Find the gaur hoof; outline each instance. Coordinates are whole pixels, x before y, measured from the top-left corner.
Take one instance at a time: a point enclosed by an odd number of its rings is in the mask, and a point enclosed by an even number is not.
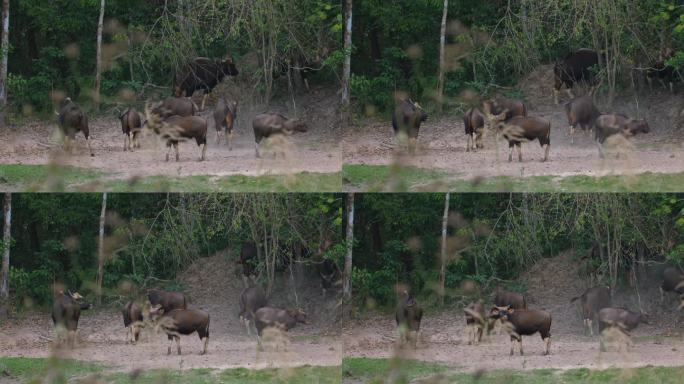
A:
[[[94,157],[95,156],[94,153],[91,153],[91,157]]]

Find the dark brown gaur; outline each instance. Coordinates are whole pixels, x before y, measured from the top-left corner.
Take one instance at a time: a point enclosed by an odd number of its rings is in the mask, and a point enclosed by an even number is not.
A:
[[[580,304],[584,326],[588,329],[591,336],[593,336],[593,327],[592,323],[596,314],[602,309],[605,308],[610,307],[612,303],[611,296],[611,290],[609,286],[598,286],[587,289],[581,296],[572,298],[570,302],[574,302],[580,299]]]
[[[184,97],[168,97],[161,102],[154,105],[152,111],[155,115],[159,115],[163,119],[176,115],[177,116],[193,116],[197,114],[197,107],[192,100],[192,99]]]
[[[254,280],[256,277],[257,266],[258,260],[258,251],[257,246],[254,242],[250,241],[242,244],[240,254],[240,262],[242,277],[246,288],[250,286],[249,282]]]
[[[236,76],[240,73],[230,57],[222,60],[214,60],[202,57],[198,57],[191,61],[181,70],[176,74],[174,85],[174,90],[175,96],[179,97],[184,95],[190,98],[196,90],[202,90],[204,93],[201,110],[204,110],[205,103],[208,95],[214,88],[218,84],[226,77],[231,76]]]
[[[483,112],[491,127],[495,127],[497,123],[506,122],[516,116],[525,117],[527,116],[527,108],[524,102],[518,100],[503,98],[497,98],[483,102]]]
[[[606,139],[614,135],[621,135],[628,139],[640,133],[650,133],[650,128],[647,122],[643,119],[633,119],[626,116],[617,114],[607,115],[603,114],[598,117],[595,124],[596,131],[595,136],[599,150],[599,154],[600,158],[605,158],[603,145]]]
[[[514,309],[527,309],[527,304],[523,294],[516,292],[506,291],[499,288],[498,286],[495,292],[494,304],[499,307],[505,307],[507,306]]]
[[[163,140],[165,141],[168,149],[166,155],[166,161],[169,161],[169,154],[172,147],[175,149],[176,161],[179,161],[179,156],[178,145],[180,141],[191,140],[195,140],[200,150],[199,161],[205,161],[207,142],[207,122],[204,118],[197,116],[184,116],[173,115],[163,119],[158,112],[159,103],[155,104],[152,108],[146,107],[147,123],[147,127],[150,129]]]
[[[574,134],[578,125],[584,130],[590,130],[594,129],[596,120],[601,114],[593,103],[593,99],[591,95],[583,95],[585,96],[578,97],[570,101],[564,105],[570,128],[571,143],[574,143]]]
[[[306,123],[298,119],[290,119],[278,113],[266,113],[257,115],[252,122],[255,139],[255,145],[256,157],[259,158],[260,154],[259,145],[263,139],[276,135],[290,135],[296,132],[307,132],[308,130]]]
[[[83,111],[81,108],[68,97],[60,102],[58,117],[58,123],[60,131],[64,137],[64,150],[71,153],[71,141],[75,140],[75,133],[82,132],[86,140],[89,152],[91,156],[94,156],[89,139],[89,127],[87,115]]]
[[[148,290],[148,299],[151,305],[154,306],[160,305],[164,312],[167,313],[175,309],[187,309],[187,301],[184,294],[179,292],[173,292],[154,289]]]
[[[92,308],[92,305],[86,302],[83,297],[77,292],[68,291],[67,293],[61,292],[54,299],[52,311],[52,317],[53,323],[56,328],[64,328],[67,332],[66,340],[68,345],[73,348],[75,344],[77,336],[77,331],[81,310],[86,310]],[[57,340],[59,341],[59,336]]]
[[[127,331],[125,342],[128,343],[130,338],[131,343],[136,343],[139,339],[140,332],[144,325],[143,313],[143,309],[141,305],[134,301],[128,301],[125,305],[122,310],[124,325]]]
[[[329,259],[323,259],[317,266],[317,270],[319,274],[321,281],[321,285],[323,293],[323,298],[326,299],[327,297],[327,292],[335,289],[341,282],[341,272],[339,268],[335,262]]]
[[[514,355],[514,348],[516,340],[519,345],[520,355],[523,356],[522,340],[522,336],[526,336],[533,335],[538,332],[545,344],[544,356],[550,354],[550,348],[551,336],[550,331],[552,319],[551,314],[545,311],[533,309],[515,309],[508,307],[498,307],[496,306],[491,309],[489,317],[496,320],[500,320],[504,323],[504,327],[509,334],[511,339],[510,355]]]
[[[572,91],[573,86],[578,83],[585,83],[591,85],[596,85],[597,77],[592,69],[599,64],[599,56],[597,52],[589,49],[580,49],[567,55],[566,57],[559,61],[554,66],[554,102],[558,106],[560,91],[564,85],[570,99],[574,98]]]
[[[285,309],[269,307],[262,307],[255,312],[255,326],[257,330],[257,340],[259,345],[261,345],[261,337],[264,329],[269,328],[274,328],[284,332],[286,332],[294,327],[299,323],[308,324],[306,313],[300,309]]]
[[[175,309],[168,312],[164,311],[160,305],[152,306],[150,313],[154,323],[166,334],[170,343],[166,354],[171,355],[171,344],[176,340],[177,354],[181,356],[180,335],[188,335],[197,332],[198,336],[203,343],[203,348],[199,354],[202,355],[206,354],[209,340],[209,333],[210,317],[208,313],[199,309]]]
[[[423,311],[418,302],[406,291],[405,291],[399,296],[395,312],[395,319],[400,338],[400,344],[403,345],[413,339],[413,347],[416,348],[420,330],[420,325],[423,315]]]
[[[512,118],[506,122],[501,122],[497,124],[497,131],[508,141],[510,150],[509,155],[509,162],[512,161],[513,150],[516,146],[518,150],[518,159],[522,163],[522,151],[521,146],[522,142],[538,140],[545,153],[542,162],[548,161],[550,146],[550,142],[551,124],[549,120],[536,117],[518,117]]]
[[[602,351],[605,351],[603,332],[606,328],[612,328],[616,329],[628,337],[630,336],[630,331],[636,328],[641,323],[648,323],[645,313],[640,312],[636,312],[623,308],[604,308],[598,312],[600,339],[600,346]],[[629,344],[632,344],[630,339]]]
[[[254,321],[256,311],[261,308],[267,306],[267,298],[262,289],[258,286],[251,286],[253,287],[246,288],[241,292],[239,300],[240,311],[239,316],[241,321],[246,327],[248,335],[251,335],[251,331],[250,322]]]
[[[465,133],[468,137],[467,147],[466,151],[468,152],[472,149],[473,150],[484,148],[482,141],[485,130],[485,117],[478,108],[470,108],[463,117]]]
[[[663,273],[663,281],[660,287],[661,303],[665,302],[664,301],[664,292],[673,292],[679,295],[680,302],[679,309],[684,309],[684,274],[681,273],[679,269],[672,267],[667,267]]]
[[[465,314],[468,339],[468,345],[474,344],[477,345],[482,340],[483,332],[489,325],[488,319],[486,317],[484,304],[481,300],[471,303],[466,307],[464,309]]]
[[[136,109],[132,107],[129,107],[119,116],[121,123],[124,136],[124,151],[131,150],[140,147],[139,141],[139,137],[142,127],[142,120],[140,115]]]
[[[233,137],[234,133],[234,124],[237,117],[237,101],[233,100],[228,100],[224,97],[220,97],[213,114],[217,136],[217,143],[220,143],[220,135],[223,130],[228,142],[229,150],[232,150]]]
[[[393,114],[392,121],[393,130],[396,138],[401,134],[408,136],[408,150],[413,153],[415,151],[418,134],[420,129],[420,125],[428,119],[428,115],[420,105],[409,98],[398,101]]]

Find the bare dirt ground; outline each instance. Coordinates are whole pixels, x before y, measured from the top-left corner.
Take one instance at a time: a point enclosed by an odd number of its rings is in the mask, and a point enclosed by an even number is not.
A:
[[[299,96],[297,103],[297,116],[308,123],[309,131],[286,138],[282,144],[285,156],[274,159],[268,155],[260,159],[255,158],[254,138],[251,125],[252,116],[267,110],[281,113],[294,118],[290,100],[274,101],[270,107],[247,104],[238,106],[238,120],[235,127],[236,136],[233,150],[229,151],[225,139],[218,145],[212,114],[214,104],[208,103],[201,115],[208,120],[208,138],[207,161],[199,162],[199,149],[194,141],[180,144],[180,162],[175,162],[172,153],[170,162],[165,162],[166,145],[150,133],[143,135],[142,148],[131,152],[123,152],[123,136],[118,118],[114,116],[90,119],[91,143],[96,157],[90,157],[82,134],[78,134],[73,155],[67,155],[63,150],[55,121],[29,121],[20,126],[8,127],[0,130],[0,141],[5,143],[0,151],[0,164],[56,164],[87,168],[111,174],[116,178],[133,178],[157,175],[176,177],[199,175],[226,176],[231,175],[292,174],[301,172],[330,173],[340,172],[341,166],[341,152],[339,144],[340,129],[337,117],[337,96],[334,91],[323,89],[312,89],[310,93]],[[196,102],[201,102],[201,97],[196,97]]]
[[[343,350],[336,327],[335,298],[325,301],[315,279],[297,286],[298,301],[294,301],[295,288],[282,281],[275,288],[271,303],[276,306],[294,306],[296,302],[308,313],[310,325],[300,324],[289,332],[289,341],[264,343],[264,351],[257,351],[256,338],[248,336],[238,317],[239,307],[238,298],[243,286],[233,267],[223,254],[218,254],[212,258],[196,264],[180,277],[192,305],[208,311],[211,317],[209,346],[207,355],[199,356],[202,345],[196,334],[181,337],[182,356],[178,356],[173,345],[171,356],[167,356],[168,341],[163,333],[156,334],[150,329],[144,330],[138,345],[126,344],[122,316],[118,310],[108,309],[84,311],[79,322],[79,343],[76,349],[54,351],[50,340],[54,337],[52,321],[48,312],[32,312],[0,326],[0,356],[47,357],[54,353],[62,357],[101,363],[125,371],[160,368],[173,369],[210,368],[225,369],[239,367],[253,368],[288,367],[305,365],[336,366],[341,364]]]
[[[493,132],[487,132],[485,139],[485,148],[474,153],[465,151],[467,139],[464,133],[462,118],[455,116],[427,120],[421,127],[418,143],[419,147],[415,156],[401,156],[401,151],[395,145],[390,121],[367,120],[345,132],[343,138],[344,164],[387,165],[397,161],[403,165],[429,169],[445,170],[459,179],[496,176],[538,176],[547,175],[558,176],[587,175],[593,176],[635,174],[647,172],[662,173],[684,173],[684,96],[681,92],[675,95],[656,87],[653,91],[643,90],[639,96],[625,94],[618,96],[611,111],[598,105],[605,112],[614,112],[647,119],[651,129],[649,134],[634,137],[631,143],[620,143],[621,158],[610,157],[601,161],[592,133],[579,130],[575,133],[575,143],[571,144],[567,119],[562,103],[567,99],[562,99],[560,106],[553,105],[551,67],[545,66],[534,72],[517,86],[523,92],[530,115],[544,117],[552,122],[550,161],[542,164],[543,151],[537,142],[523,143],[523,162],[519,163],[515,151],[512,164],[508,162],[508,144],[503,138],[497,141]]]
[[[641,288],[638,296],[634,289],[615,292],[614,305],[639,310],[638,297],[640,297],[642,310],[650,315],[650,324],[641,324],[632,334],[635,345],[626,352],[611,348],[606,352],[600,352],[598,337],[591,337],[583,333],[582,323],[577,304],[570,304],[571,298],[580,294],[586,287],[576,276],[577,264],[568,254],[540,262],[522,277],[528,288],[527,298],[529,307],[545,309],[552,314],[551,340],[551,355],[543,356],[544,345],[539,335],[523,337],[524,356],[519,355],[509,356],[510,343],[507,334],[492,334],[477,346],[468,345],[463,312],[459,309],[425,314],[421,326],[422,334],[416,350],[409,348],[397,349],[395,343],[395,322],[392,314],[369,313],[362,319],[346,325],[344,331],[345,356],[380,358],[399,356],[425,361],[443,363],[453,367],[457,370],[471,372],[481,370],[554,368],[558,369],[623,367],[628,368],[650,365],[659,366],[684,366],[684,318],[677,318],[676,304],[672,296],[661,306],[657,283],[651,284],[649,289]]]

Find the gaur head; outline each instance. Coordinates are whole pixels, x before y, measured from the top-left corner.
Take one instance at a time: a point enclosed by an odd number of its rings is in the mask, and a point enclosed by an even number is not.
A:
[[[409,98],[407,101],[412,107],[416,115],[418,121],[423,122],[427,121],[428,117],[428,115],[419,103],[415,102],[411,99]]]
[[[650,133],[650,128],[648,124],[645,119],[640,119],[638,120],[630,120],[626,125],[624,129],[624,134],[627,136],[633,136],[640,133]]]
[[[514,309],[510,308],[510,306],[500,307],[494,306],[490,311],[489,317],[496,320],[499,319],[506,321],[508,320],[508,316],[514,313]]]
[[[307,319],[307,315],[303,310],[299,309],[288,309],[287,311],[288,315],[295,319],[298,323],[309,324],[309,323]]]
[[[161,304],[157,304],[155,305],[150,305],[149,308],[149,318],[152,322],[156,322],[164,313],[164,311]]]
[[[70,97],[65,97],[67,98],[62,99],[59,105],[61,109],[70,104],[73,103]]]
[[[227,58],[220,62],[220,65],[222,73],[228,76],[236,76],[240,73],[239,72],[233,61],[232,57],[227,57]]]
[[[283,126],[286,131],[295,132],[306,132],[308,131],[308,127],[304,121],[297,119],[293,119],[285,122]]]
[[[92,308],[92,304],[86,302],[84,298],[80,293],[68,291],[67,295],[78,304],[79,304],[81,309],[88,309]]]

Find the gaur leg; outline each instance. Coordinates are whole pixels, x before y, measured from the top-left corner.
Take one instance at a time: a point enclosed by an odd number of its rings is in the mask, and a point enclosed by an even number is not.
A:
[[[513,152],[515,145],[515,143],[511,142],[509,142],[509,149],[510,149],[508,161],[511,162],[512,162],[512,158]]]
[[[560,91],[561,90],[554,88],[554,92],[553,90],[554,96],[554,101],[557,106],[559,103],[559,97]]]
[[[484,134],[483,128],[479,130],[477,130],[475,135],[475,145],[476,149],[480,149],[484,148],[482,141]]]
[[[514,336],[511,336],[510,341],[511,341],[510,356],[512,356],[514,355],[514,351],[515,347],[516,339]]]
[[[124,143],[123,150],[124,152],[127,151],[127,142],[130,138],[128,134],[125,134],[124,137]]]
[[[471,143],[473,139],[473,135],[472,133],[467,135],[467,147],[466,152],[470,152],[471,148]]]
[[[522,342],[522,338],[520,335],[520,337],[517,341],[519,346],[520,356],[523,356],[524,355],[523,351]]]
[[[409,138],[409,152],[413,154],[415,153],[417,144],[417,138],[413,137],[415,138]]]
[[[88,149],[89,149],[90,155],[92,157],[94,157],[94,153],[91,147],[90,141],[88,137],[86,137],[86,141]]]
[[[592,320],[593,319],[589,318],[587,319],[586,320],[588,329],[589,329],[590,336],[593,337],[593,325]]]
[[[663,286],[659,287],[660,295],[661,300],[660,301],[661,305],[664,301],[664,292],[662,288],[662,287]]]
[[[206,141],[202,146],[200,158],[200,161],[204,161],[205,160],[206,148],[207,146]]]
[[[255,150],[256,158],[260,158],[261,157],[260,155],[259,146],[259,142],[255,142]]]
[[[221,145],[220,144],[220,134],[221,132],[220,127],[217,127],[216,132],[216,140],[217,144]]]
[[[576,129],[575,125],[570,125],[570,130],[571,144],[574,144],[574,134]]]
[[[233,147],[234,131],[231,130],[228,134],[227,137],[229,149],[229,151],[232,151]]]
[[[174,336],[176,342],[177,348],[177,354],[180,355],[181,355],[180,337],[181,336]]]
[[[517,143],[517,148],[519,160],[519,162],[522,162],[522,154],[521,143]]]
[[[203,111],[204,111],[205,104],[208,97],[208,93],[205,93],[203,97],[203,98],[200,110]]]
[[[548,159],[550,148],[550,144],[547,144],[543,147],[545,147],[545,153],[543,161],[544,162],[548,161]]]
[[[126,334],[125,341],[126,345],[128,343],[130,338],[129,335],[131,334],[132,330],[131,331],[131,326],[127,326],[129,327],[126,327]]]
[[[179,159],[179,143],[177,142],[173,144],[174,150],[175,148],[175,154],[176,160],[178,163]]]
[[[167,147],[166,160],[168,163],[169,159],[169,155],[172,148],[172,144],[171,142],[167,142]]]
[[[172,335],[168,335],[169,344],[168,347],[167,351],[167,355],[170,355],[171,353],[171,345],[172,347],[174,337]]]
[[[545,346],[545,351],[544,355],[549,355],[550,353],[550,345],[551,339],[550,341],[550,336],[546,338],[544,338]]]
[[[202,355],[206,354],[208,347],[208,343],[209,337],[207,336],[202,339],[203,343],[203,349],[200,354],[201,355]]]
[[[597,141],[597,144],[599,152],[599,157],[602,159],[606,158],[605,157],[603,145],[600,141]]]
[[[76,331],[69,330],[67,336],[68,342],[71,348],[74,348],[76,343],[76,336],[77,338]]]

